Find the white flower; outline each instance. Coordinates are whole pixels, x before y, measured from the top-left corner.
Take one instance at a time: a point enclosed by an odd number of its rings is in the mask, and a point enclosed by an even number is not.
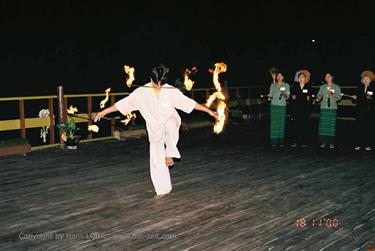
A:
[[[49,127],[42,127],[40,131],[40,138],[42,138],[44,143],[46,143],[47,140],[46,139],[48,133]],[[45,118],[50,116],[50,113],[48,109],[43,109],[39,111],[39,115],[37,115],[41,118]]]

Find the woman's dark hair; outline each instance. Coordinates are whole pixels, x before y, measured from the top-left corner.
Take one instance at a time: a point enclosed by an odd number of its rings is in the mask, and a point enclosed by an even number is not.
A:
[[[276,76],[280,74],[281,75],[284,77],[284,75],[281,71],[277,71]]]
[[[329,74],[333,79],[335,77],[333,73],[331,72],[326,72],[325,75]]]
[[[157,67],[153,68],[153,69],[150,76],[151,80],[156,84],[160,82],[161,85],[164,85],[167,81],[167,75],[169,71],[169,68],[162,64],[161,64]]]

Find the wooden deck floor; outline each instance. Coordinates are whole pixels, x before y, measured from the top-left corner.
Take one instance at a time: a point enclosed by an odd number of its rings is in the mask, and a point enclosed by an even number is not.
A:
[[[85,144],[77,151],[72,151],[56,149],[34,152],[27,156],[0,158],[1,187],[0,214],[0,250],[94,250],[282,250],[366,250],[375,246],[375,153],[355,153],[348,150],[323,151],[312,147],[306,150],[289,148],[273,150],[264,147],[264,131],[254,124],[230,125],[224,134],[218,137],[213,136],[209,129],[196,129],[188,133],[182,133],[180,147],[183,158],[171,171],[174,192],[159,201],[152,200],[153,190],[149,177],[148,154],[148,143],[146,138],[123,141],[110,141]]]

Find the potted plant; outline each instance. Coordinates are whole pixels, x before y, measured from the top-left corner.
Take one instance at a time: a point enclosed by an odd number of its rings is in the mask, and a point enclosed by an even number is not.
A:
[[[63,123],[57,124],[57,127],[63,131],[62,139],[64,140],[66,148],[69,149],[74,150],[78,148],[79,143],[80,135],[76,135],[76,134],[80,129],[77,125],[74,119],[72,117],[67,123]]]
[[[20,154],[27,155],[25,154],[31,152],[31,146],[28,140],[26,139],[12,139],[8,140],[4,140],[0,141],[0,156],[4,156],[16,154]]]

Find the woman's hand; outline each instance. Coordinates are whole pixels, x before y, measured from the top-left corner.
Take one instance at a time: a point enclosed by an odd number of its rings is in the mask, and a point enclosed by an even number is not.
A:
[[[97,113],[94,118],[94,122],[100,121],[100,119],[106,115],[102,110],[101,112]]]
[[[215,112],[211,110],[208,111],[210,112],[208,112],[210,116],[215,117],[213,118],[218,119],[219,117],[217,113],[218,112]]]
[[[296,95],[292,95],[292,99],[295,100],[296,99]]]
[[[352,95],[351,97],[353,100],[357,100],[357,96],[356,95]]]
[[[196,103],[195,107],[193,107],[197,110],[199,110],[207,113],[211,116],[216,118],[214,119],[218,119],[218,115],[217,112],[215,112],[206,107],[201,105],[202,104]]]
[[[110,114],[110,113],[118,111],[118,110],[115,105],[113,105],[109,107],[102,111],[101,111],[95,115],[94,120],[94,122],[101,121],[99,120],[108,114]]]

